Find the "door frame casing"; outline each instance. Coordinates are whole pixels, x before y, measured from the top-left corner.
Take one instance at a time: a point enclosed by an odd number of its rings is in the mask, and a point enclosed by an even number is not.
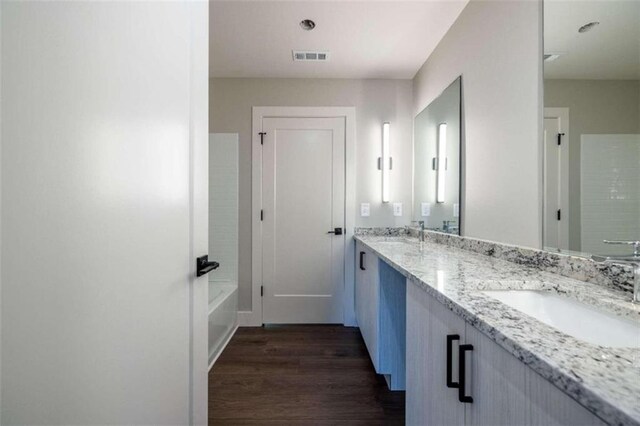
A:
[[[261,326],[263,322],[262,299],[261,293],[262,279],[262,223],[260,219],[260,212],[262,208],[262,151],[260,135],[264,118],[334,118],[343,117],[345,121],[345,240],[343,308],[343,322],[345,326],[356,326],[354,301],[355,291],[355,265],[349,253],[354,253],[355,242],[353,238],[356,218],[355,197],[356,186],[355,177],[356,107],[267,107],[253,106],[252,111],[252,245],[252,311],[238,311],[238,321],[240,326]]]
[[[569,230],[570,226],[569,221],[570,216],[569,195],[569,175],[570,135],[569,119],[570,111],[569,107],[545,107],[543,114],[543,136],[544,134],[544,119],[551,118],[557,118],[564,134],[561,147],[562,153],[560,165],[560,197],[561,201],[560,206],[563,215],[567,220],[561,225],[560,239],[562,244],[567,247],[562,250],[569,250]],[[544,145],[545,141],[543,139],[543,187],[542,234],[543,238],[542,245],[543,249],[547,248],[546,241],[544,241],[545,230],[546,224],[545,219],[547,203],[546,186],[546,168],[544,150]]]

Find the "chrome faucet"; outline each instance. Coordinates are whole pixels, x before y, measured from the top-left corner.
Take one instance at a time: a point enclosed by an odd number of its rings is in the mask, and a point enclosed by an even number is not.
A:
[[[633,252],[632,257],[636,257],[640,258],[640,240],[631,240],[627,241],[625,240],[604,240],[602,241],[606,244],[628,245],[633,245]]]
[[[600,256],[592,256],[592,260],[608,263],[619,263],[631,265],[633,270],[633,292],[632,303],[640,303],[640,240],[633,240],[629,241],[619,240],[602,240],[606,244],[633,245],[633,255],[613,256],[608,256],[604,257]]]
[[[425,221],[423,220],[419,221],[411,221],[412,224],[417,223],[420,227],[420,233],[419,238],[420,242],[424,242],[425,240]]]

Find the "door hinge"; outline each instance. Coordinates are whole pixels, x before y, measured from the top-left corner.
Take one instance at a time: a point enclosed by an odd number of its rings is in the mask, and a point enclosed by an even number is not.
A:
[[[560,147],[562,140],[562,136],[566,135],[564,134],[566,133],[558,133],[557,136],[557,145],[559,145]]]
[[[561,209],[558,209],[557,212],[557,220],[560,221],[561,219]]]
[[[264,217],[264,212],[261,208],[260,216],[260,220],[263,221]]]
[[[263,297],[264,293],[264,288],[265,287],[261,286],[261,291],[260,289],[261,293],[261,297]]]
[[[259,133],[260,137],[260,142],[262,146],[264,143],[264,137],[266,134],[266,132],[261,132]]]

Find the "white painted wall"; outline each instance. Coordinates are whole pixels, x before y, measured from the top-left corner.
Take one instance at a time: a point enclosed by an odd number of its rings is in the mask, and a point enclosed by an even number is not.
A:
[[[207,251],[207,124],[208,2],[7,2],[3,1],[0,25],[1,49],[1,203],[1,285],[2,397],[0,411],[2,424],[207,424],[207,279],[195,279],[195,254]]]
[[[412,182],[412,82],[408,80],[352,80],[330,79],[212,79],[210,86],[210,132],[237,132],[240,136],[239,155],[240,159],[239,276],[239,310],[251,310],[251,107],[257,106],[356,106],[357,141],[356,148],[357,167],[356,184],[356,204],[358,211],[356,226],[405,226],[411,221]],[[392,204],[381,204],[381,175],[377,168],[377,158],[380,154],[381,144],[381,125],[385,120],[391,123],[393,170],[391,174],[391,201],[403,202],[403,217],[393,217]],[[371,203],[371,216],[366,218],[359,217],[359,205],[364,202]]]
[[[458,76],[462,75],[464,165],[463,190],[463,235],[532,247],[541,247],[542,223],[542,162],[541,127],[542,120],[541,5],[540,1],[493,1],[471,0],[440,43],[414,78],[414,115],[418,114]]]

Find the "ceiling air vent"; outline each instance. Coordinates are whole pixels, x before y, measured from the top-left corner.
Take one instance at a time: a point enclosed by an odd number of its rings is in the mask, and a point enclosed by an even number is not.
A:
[[[293,61],[325,61],[329,60],[329,52],[325,51],[297,51],[293,50]]]

